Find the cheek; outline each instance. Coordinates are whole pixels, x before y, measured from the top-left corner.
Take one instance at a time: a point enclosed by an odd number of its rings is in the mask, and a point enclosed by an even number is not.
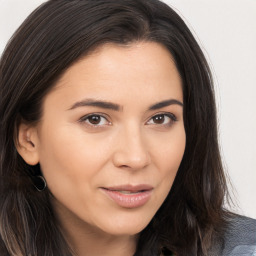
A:
[[[40,165],[47,182],[49,188],[60,189],[67,188],[71,188],[71,186],[79,186],[81,181],[93,184],[94,180],[101,168],[109,158],[109,147],[107,142],[103,143],[101,139],[96,140],[93,136],[89,136],[80,129],[65,125],[61,126],[61,128],[53,130],[56,131],[50,133],[44,132],[41,139],[40,154]]]
[[[182,127],[175,132],[171,134],[162,141],[162,143],[158,143],[155,147],[159,149],[155,151],[154,159],[157,166],[157,170],[158,170],[161,177],[161,185],[166,194],[170,190],[178,170],[184,154],[186,142],[186,138],[185,131],[183,127]]]

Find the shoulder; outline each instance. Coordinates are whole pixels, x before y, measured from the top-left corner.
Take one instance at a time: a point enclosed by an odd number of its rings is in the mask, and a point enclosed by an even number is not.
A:
[[[223,251],[223,255],[242,256],[240,255],[251,256],[256,256],[256,220],[242,216],[236,216],[230,220],[227,231],[226,230],[225,241]]]
[[[218,255],[225,256],[256,256],[256,220],[246,217],[238,215],[234,215],[228,222],[226,230],[223,237],[222,241],[213,248],[213,252],[209,255],[216,255],[216,252],[218,252]]]

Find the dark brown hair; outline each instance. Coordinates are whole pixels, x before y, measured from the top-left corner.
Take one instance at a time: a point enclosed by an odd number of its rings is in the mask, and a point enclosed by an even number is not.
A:
[[[227,189],[219,151],[213,83],[208,65],[202,52],[193,36],[181,18],[167,5],[157,0],[50,0],[35,10],[25,21],[10,40],[1,58],[0,65],[0,221],[0,255],[66,256],[73,255],[61,233],[49,199],[50,193],[47,189],[40,193],[34,187],[35,177],[40,171],[40,166],[28,166],[17,152],[15,145],[17,128],[21,120],[31,123],[40,121],[42,100],[66,69],[81,58],[105,43],[112,43],[125,45],[135,41],[149,41],[158,42],[168,49],[172,56],[182,79],[184,100],[184,119],[186,135],[186,147],[184,156],[171,190],[166,200],[147,227],[141,232],[135,256],[149,256],[158,255],[161,251],[171,251],[180,256],[205,255],[214,238],[221,234],[221,228],[225,222],[226,211],[222,208]]]

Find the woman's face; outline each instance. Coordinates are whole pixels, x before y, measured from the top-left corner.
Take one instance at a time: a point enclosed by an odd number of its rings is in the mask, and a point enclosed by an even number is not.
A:
[[[114,235],[136,234],[146,227],[169,193],[184,153],[185,145],[185,136],[182,105],[183,99],[181,79],[169,52],[159,44],[151,42],[134,43],[129,46],[120,46],[112,44],[105,45],[73,65],[68,69],[57,83],[54,89],[46,96],[43,106],[43,115],[41,121],[34,128],[36,132],[36,138],[33,142],[37,151],[38,160],[49,189],[53,196],[53,205],[63,225],[67,227],[76,223]]]

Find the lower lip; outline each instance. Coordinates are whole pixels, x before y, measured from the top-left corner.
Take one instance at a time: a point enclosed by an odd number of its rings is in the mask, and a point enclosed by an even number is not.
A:
[[[135,208],[140,207],[147,203],[147,202],[150,198],[152,193],[152,190],[149,190],[137,193],[131,194],[124,194],[118,191],[116,191],[105,189],[103,188],[102,190],[113,200],[120,206],[126,208]]]

